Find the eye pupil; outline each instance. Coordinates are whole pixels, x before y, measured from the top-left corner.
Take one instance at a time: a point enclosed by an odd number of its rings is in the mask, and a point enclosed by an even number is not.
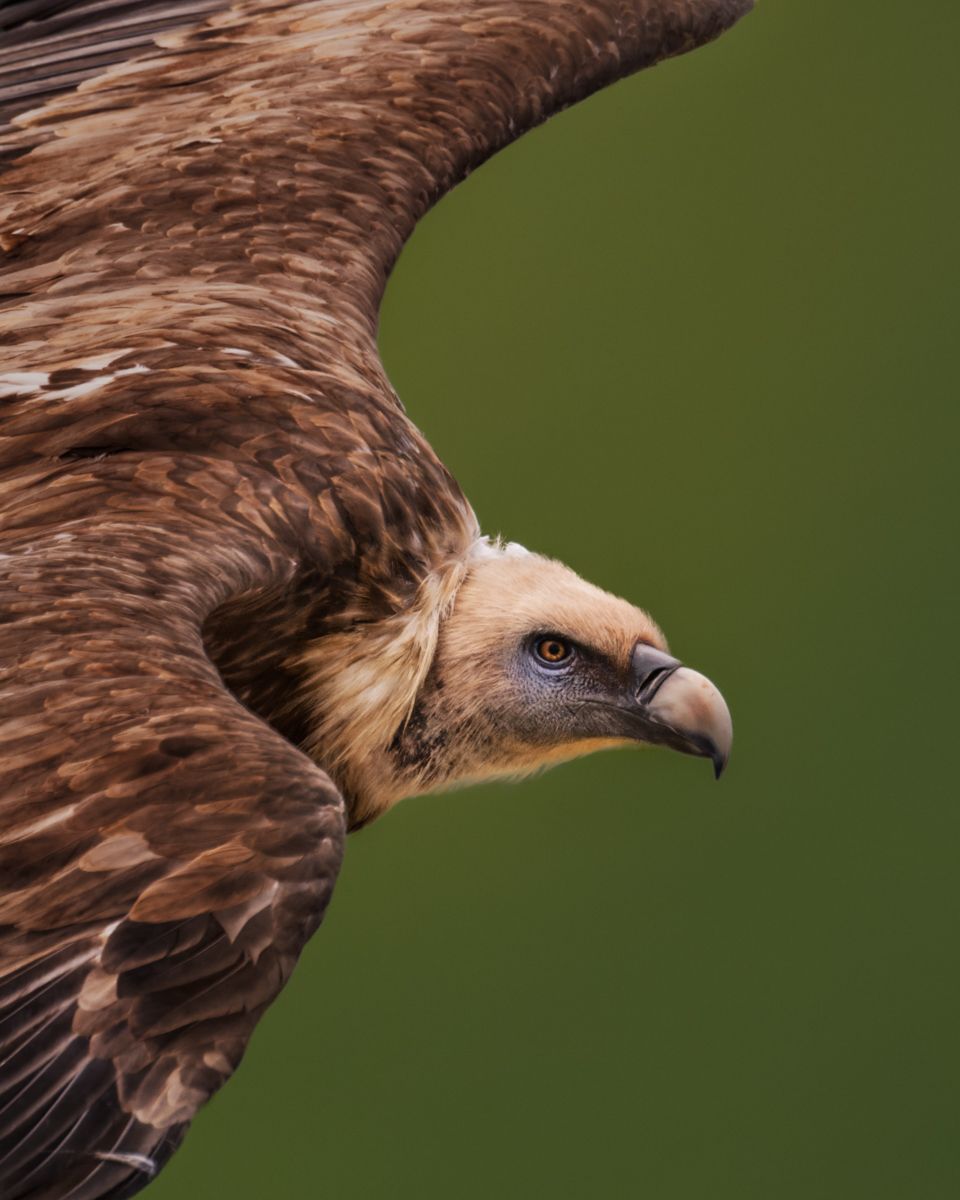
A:
[[[555,664],[565,661],[570,657],[572,651],[570,645],[561,639],[553,638],[543,638],[536,644],[536,653],[544,662]]]

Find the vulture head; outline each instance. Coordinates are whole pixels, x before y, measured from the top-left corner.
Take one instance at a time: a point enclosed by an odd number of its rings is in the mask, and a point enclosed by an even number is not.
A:
[[[511,544],[505,546],[480,539],[468,557],[439,581],[434,578],[422,603],[377,628],[321,640],[308,657],[315,720],[312,752],[318,761],[341,763],[337,781],[349,801],[354,824],[363,824],[403,797],[499,778],[520,777],[599,749],[640,744],[659,745],[711,759],[718,778],[729,756],[733,729],[727,705],[713,682],[670,655],[662,632],[647,612],[587,582],[565,565]]]
[[[491,778],[524,775],[600,748],[650,742],[711,759],[718,777],[726,762],[732,739],[731,717],[719,691],[707,678],[670,656],[663,633],[645,611],[584,581],[568,567],[514,546],[472,562],[449,613],[440,625],[435,657],[409,719],[392,748],[398,772],[409,779],[414,790],[433,790]]]

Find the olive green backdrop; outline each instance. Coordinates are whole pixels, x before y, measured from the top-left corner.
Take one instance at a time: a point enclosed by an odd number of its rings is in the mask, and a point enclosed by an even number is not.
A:
[[[709,48],[618,85],[535,131],[478,172],[425,220],[400,262],[386,298],[381,341],[389,371],[409,410],[463,484],[486,528],[566,560],[587,577],[651,609],[680,655],[718,680],[735,714],[735,756],[719,786],[705,763],[653,750],[596,756],[529,782],[410,801],[351,842],[329,919],[259,1032],[236,1079],[197,1121],[184,1149],[150,1194],[156,1199],[335,1197],[339,1200],[635,1197],[663,1200],[950,1200],[960,1195],[958,900],[957,422],[958,6],[954,0],[765,0],[741,26]]]

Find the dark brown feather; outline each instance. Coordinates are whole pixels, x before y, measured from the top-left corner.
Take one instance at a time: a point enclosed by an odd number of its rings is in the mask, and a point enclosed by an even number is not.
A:
[[[206,14],[229,7],[230,0],[17,0],[0,6],[0,159],[15,116],[42,104],[112,66],[156,49],[156,37],[198,21]]]
[[[337,0],[321,3],[46,3],[24,0],[0,14],[0,119],[10,119],[0,230],[0,401],[0,1189],[4,1200],[121,1197],[139,1190],[176,1146],[195,1111],[235,1069],[254,1026],[322,917],[337,874],[346,822],[367,819],[293,743],[306,742],[311,718],[297,656],[307,643],[404,610],[428,576],[464,556],[479,532],[467,501],[395,399],[376,353],[377,308],[389,269],[419,215],[466,172],[535,123],[614,79],[714,37],[749,7],[750,0]]]

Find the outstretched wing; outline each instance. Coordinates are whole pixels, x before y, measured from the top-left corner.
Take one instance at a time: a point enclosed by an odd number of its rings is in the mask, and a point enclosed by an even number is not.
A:
[[[182,496],[157,523],[150,482],[123,497],[122,484],[137,479],[132,462],[107,481],[81,463],[67,480],[36,479],[21,492],[20,516],[33,509],[30,531],[8,528],[0,575],[0,1196],[89,1198],[127,1194],[147,1182],[176,1145],[196,1111],[235,1069],[258,1018],[287,979],[304,944],[321,920],[339,868],[344,832],[343,802],[324,773],[227,693],[200,645],[194,613],[230,590],[283,581],[285,564],[241,522],[202,520]],[[170,461],[150,468],[181,471],[184,495],[197,488],[223,499],[241,479]]]
[[[33,77],[42,62],[56,94],[44,105],[16,115],[6,152],[20,155],[6,171],[0,234],[7,256],[2,288],[29,317],[26,329],[45,334],[42,349],[19,328],[9,339],[29,342],[22,355],[13,350],[6,370],[39,371],[45,363],[79,363],[121,348],[150,353],[136,362],[153,370],[202,366],[239,383],[250,365],[277,379],[278,406],[309,440],[287,446],[302,461],[329,442],[329,424],[316,421],[316,400],[337,391],[334,409],[355,415],[349,445],[379,445],[396,455],[399,418],[375,343],[378,307],[388,272],[416,221],[432,203],[492,153],[550,115],[614,80],[714,38],[752,6],[752,0],[327,0],[287,4],[256,0],[217,9],[196,24],[162,30],[152,51],[126,36],[134,12],[170,17],[169,5],[84,0],[73,7],[51,2],[56,22],[75,12],[78,22],[45,40],[41,34],[0,51],[0,92],[18,87],[17,57],[44,51],[25,72]],[[104,70],[65,91],[67,63],[84,61],[94,35],[104,40]],[[128,411],[156,381],[127,381]],[[173,12],[201,16],[207,1],[173,5]],[[228,414],[199,431],[208,449]],[[102,22],[116,12],[116,38]],[[10,34],[26,38],[33,26],[26,23]],[[385,439],[375,411],[388,421]]]
[[[622,76],[713,39],[752,6],[752,0],[326,0],[292,4],[250,0],[204,14],[206,0],[128,4],[110,0],[21,0],[12,10],[36,19],[9,26],[10,48],[0,50],[0,88],[25,86],[16,56],[32,55],[27,77],[43,63],[53,97],[15,118],[0,205],[0,340],[4,348],[0,395],[5,395],[0,468],[66,454],[163,451],[210,454],[265,471],[305,497],[304,524],[329,569],[333,553],[350,562],[366,606],[401,604],[438,563],[459,557],[478,530],[460,489],[403,412],[382,369],[375,340],[379,303],[389,270],[420,214],[485,158],[557,110]],[[69,63],[86,62],[94,38],[103,39],[103,70],[64,91]],[[150,51],[128,32],[141,15],[165,24]],[[188,13],[194,24],[168,23]]]

